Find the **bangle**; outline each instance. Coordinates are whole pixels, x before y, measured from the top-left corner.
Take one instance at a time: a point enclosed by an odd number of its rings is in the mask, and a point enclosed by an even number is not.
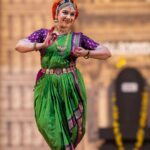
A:
[[[87,53],[84,57],[86,59],[88,59],[90,55],[90,52],[89,49]]]
[[[38,50],[36,46],[37,42],[34,42],[34,43],[33,47],[35,51],[39,51]]]

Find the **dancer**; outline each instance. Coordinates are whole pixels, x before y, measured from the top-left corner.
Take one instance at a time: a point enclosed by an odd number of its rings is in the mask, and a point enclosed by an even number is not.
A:
[[[86,59],[91,58],[103,60],[109,58],[111,55],[108,49],[104,46],[94,41],[82,33],[72,32],[71,28],[78,16],[78,9],[77,4],[75,0],[55,0],[55,1],[52,7],[52,13],[55,24],[51,29],[41,29],[34,32],[26,38],[19,41],[16,46],[16,50],[23,53],[28,52],[35,51],[39,51],[41,56],[41,68],[38,73],[34,90],[34,107],[36,123],[39,130],[42,135],[49,146],[53,150],[74,150],[81,140],[85,134],[86,122],[87,100],[85,87],[84,82],[82,76],[80,72],[76,66],[76,61],[78,57],[83,57],[86,61]]]

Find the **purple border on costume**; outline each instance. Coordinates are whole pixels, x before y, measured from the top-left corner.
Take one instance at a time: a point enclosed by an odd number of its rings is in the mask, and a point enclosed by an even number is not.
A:
[[[78,57],[76,57],[73,53],[74,47],[75,49],[74,43],[75,43],[74,39],[76,34],[77,34],[79,33],[72,32],[71,46],[70,55],[71,61],[72,59],[75,63]]]
[[[79,95],[79,98],[80,102],[78,102],[82,104],[80,105],[84,105],[82,103],[83,100],[82,99],[80,87],[78,83],[78,81],[75,71],[72,72],[72,73],[74,80],[75,86]],[[83,136],[83,132],[81,137],[81,133],[80,135],[77,133],[76,141],[74,145],[74,147],[76,147],[82,138]],[[82,125],[78,123],[78,120],[82,118],[82,115],[77,121],[78,132],[80,129],[80,125]],[[83,127],[82,126],[82,128],[83,128]]]
[[[73,45],[74,37],[75,33],[73,31],[72,35],[71,46],[71,53],[73,49]]]
[[[65,149],[66,150],[75,150],[73,144],[70,144],[66,146]]]
[[[80,102],[77,109],[75,110],[74,111],[73,115],[68,121],[69,129],[71,133],[72,128],[76,125],[77,125],[77,120],[78,120],[82,117],[83,113],[83,107],[81,102]]]
[[[71,47],[71,52],[74,48],[74,44],[75,42],[74,39],[75,35],[76,35],[80,34],[80,35],[79,48],[81,46],[81,33],[80,32],[78,33],[73,32],[72,37],[72,41],[71,42],[72,46]]]
[[[42,71],[42,69],[40,69],[37,74],[36,77],[36,84],[37,82],[44,74]]]
[[[73,76],[76,89],[77,89],[79,96],[79,97],[82,103],[82,99],[80,87],[78,83],[78,81],[75,71],[74,71],[72,72],[71,72]]]

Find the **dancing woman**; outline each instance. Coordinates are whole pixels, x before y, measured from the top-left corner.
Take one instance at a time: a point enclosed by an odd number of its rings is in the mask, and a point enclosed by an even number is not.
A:
[[[96,42],[82,33],[80,32],[76,33],[71,31],[71,28],[78,16],[78,11],[77,4],[75,0],[55,0],[52,9],[52,13],[55,24],[51,29],[41,29],[34,32],[26,38],[19,41],[16,46],[16,50],[23,53],[33,51],[39,51],[41,56],[41,68],[37,75],[36,84],[34,90],[34,107],[36,123],[39,130],[42,135],[49,146],[53,150],[74,150],[79,143],[83,137],[85,133],[86,122],[87,100],[85,87],[84,82],[82,76],[80,72],[76,66],[76,61],[78,57],[82,57],[85,59],[91,58],[103,60],[109,58],[111,55],[108,49],[104,46]]]

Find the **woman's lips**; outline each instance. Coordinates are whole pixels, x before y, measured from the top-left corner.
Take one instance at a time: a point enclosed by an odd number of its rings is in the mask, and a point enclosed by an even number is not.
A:
[[[63,21],[68,24],[72,22],[73,21],[64,19]]]

